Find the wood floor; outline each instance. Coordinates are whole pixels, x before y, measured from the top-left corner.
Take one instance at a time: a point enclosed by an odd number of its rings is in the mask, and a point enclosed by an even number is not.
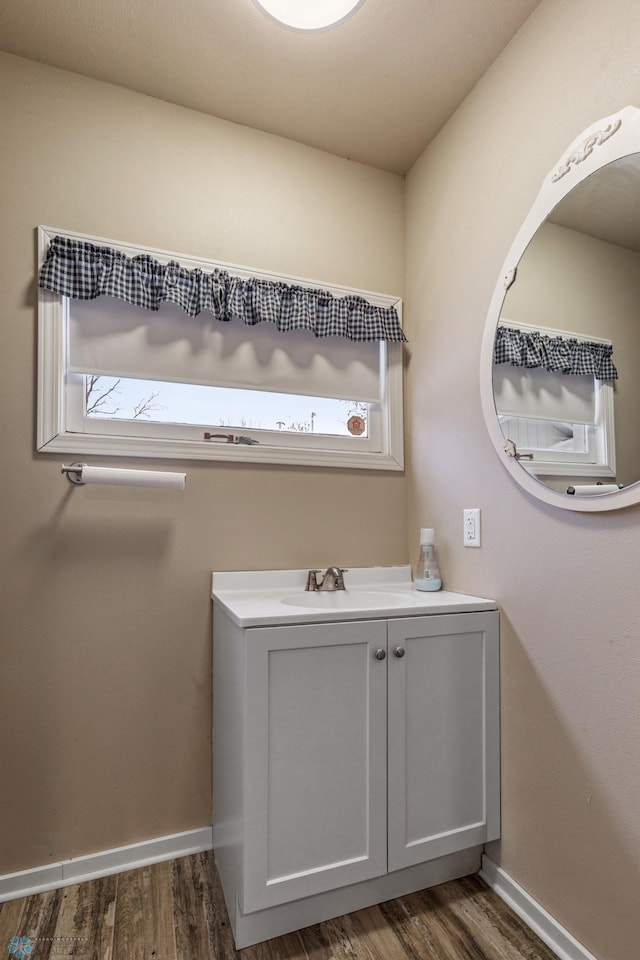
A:
[[[30,960],[49,960],[70,956],[80,960],[258,960],[554,960],[558,959],[478,877],[465,878],[329,921],[235,952],[212,853],[203,853],[9,902],[0,905],[0,958],[20,960],[20,953],[8,952],[12,937],[29,938],[22,946],[31,946]]]

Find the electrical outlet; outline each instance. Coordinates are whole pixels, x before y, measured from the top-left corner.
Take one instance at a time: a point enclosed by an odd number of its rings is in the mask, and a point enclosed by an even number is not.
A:
[[[463,538],[464,546],[469,547],[481,547],[480,508],[463,509]]]

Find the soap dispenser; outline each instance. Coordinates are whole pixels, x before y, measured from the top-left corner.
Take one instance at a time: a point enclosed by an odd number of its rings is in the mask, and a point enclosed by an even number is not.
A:
[[[441,588],[441,577],[435,551],[435,533],[433,528],[422,528],[420,532],[420,550],[414,585],[417,590],[426,591],[435,591]]]

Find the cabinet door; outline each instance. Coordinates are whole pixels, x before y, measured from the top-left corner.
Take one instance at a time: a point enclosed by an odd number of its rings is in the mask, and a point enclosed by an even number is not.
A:
[[[386,872],[386,659],[376,659],[376,651],[386,652],[386,623],[379,621],[248,629],[246,633],[245,743],[244,808],[245,812],[243,910],[249,912],[379,876]]]
[[[394,620],[389,623],[388,665],[389,687],[389,871],[395,870],[462,850],[499,836],[499,767],[498,612],[488,612]]]

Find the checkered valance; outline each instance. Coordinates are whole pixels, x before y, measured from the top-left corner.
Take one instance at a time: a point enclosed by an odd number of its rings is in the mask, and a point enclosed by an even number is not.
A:
[[[282,332],[305,329],[319,337],[336,336],[355,341],[406,341],[395,308],[377,306],[358,296],[335,297],[330,292],[256,278],[243,279],[218,268],[209,273],[199,269],[186,269],[174,260],[165,265],[146,254],[130,257],[117,250],[56,235],[51,242],[39,276],[39,286],[64,296],[85,300],[107,295],[156,312],[162,303],[171,301],[193,317],[206,310],[220,321],[240,320],[249,325],[270,321]]]
[[[618,373],[612,359],[612,346],[608,344],[557,337],[550,337],[535,331],[528,332],[508,327],[498,326],[494,346],[494,364],[509,363],[515,366],[530,368],[541,367],[549,371],[568,375],[577,374],[589,374],[600,380],[613,380],[618,378]]]

